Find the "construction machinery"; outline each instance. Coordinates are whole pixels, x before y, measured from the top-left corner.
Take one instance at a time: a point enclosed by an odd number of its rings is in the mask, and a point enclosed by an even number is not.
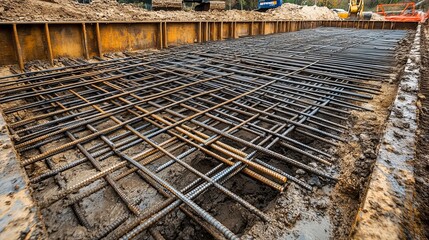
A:
[[[281,6],[283,2],[281,1],[283,0],[258,0],[258,11],[267,11],[265,10],[276,8]]]
[[[332,11],[334,11],[338,16],[339,17],[342,19],[347,19],[349,16],[349,12],[348,12],[343,9],[332,9]]]
[[[364,0],[351,0],[349,1],[348,12],[349,14],[348,19],[356,20],[360,18],[361,18],[364,8]]]
[[[364,0],[349,0],[348,9],[346,12],[344,9],[331,9],[337,14],[339,18],[349,20],[360,20],[358,19],[370,20],[372,16],[372,12],[364,12]]]

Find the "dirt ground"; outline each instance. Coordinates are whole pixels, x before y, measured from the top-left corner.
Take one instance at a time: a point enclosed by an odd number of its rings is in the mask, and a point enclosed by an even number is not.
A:
[[[351,228],[359,206],[364,196],[365,189],[372,171],[372,168],[377,156],[377,148],[383,132],[384,123],[389,115],[390,111],[389,107],[393,101],[396,95],[397,87],[397,83],[386,83],[382,88],[383,94],[376,96],[370,105],[375,110],[372,112],[352,112],[349,123],[350,129],[347,136],[348,142],[340,147],[337,153],[340,164],[341,177],[333,192],[332,197],[333,204],[330,209],[330,212],[335,229],[333,235],[341,239],[345,239],[350,234]]]
[[[429,239],[429,204],[427,200],[429,197],[429,151],[428,147],[429,139],[429,69],[429,25],[427,25],[421,29],[423,29],[422,40],[421,38],[422,54],[422,77],[420,83],[419,103],[417,105],[419,108],[419,124],[417,148],[417,156],[415,164],[416,198],[416,206],[418,213],[418,221],[422,230],[421,235],[428,239]]]
[[[337,15],[326,7],[306,6],[300,6],[288,3],[279,8],[265,12],[232,10],[222,11],[215,10],[207,12],[183,11],[149,11],[132,4],[121,4],[113,0],[95,0],[90,4],[80,4],[75,0],[2,0],[0,3],[0,21],[16,21],[20,22],[37,21],[126,21],[153,20],[181,20],[188,21],[221,20],[226,21],[233,20],[237,21],[244,20],[333,20],[339,19]]]

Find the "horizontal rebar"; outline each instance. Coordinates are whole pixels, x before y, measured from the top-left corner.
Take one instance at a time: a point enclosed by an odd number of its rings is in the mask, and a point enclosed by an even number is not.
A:
[[[60,175],[67,179],[65,183],[53,186],[48,196],[41,190],[35,192],[42,201],[37,202],[42,208],[57,207],[54,203],[63,201],[62,207],[71,207],[78,221],[89,229],[93,238],[124,239],[132,238],[144,231],[159,239],[159,226],[153,226],[175,210],[181,211],[218,239],[234,239],[238,236],[205,209],[205,194],[215,192],[241,205],[243,210],[266,221],[271,219],[240,193],[240,187],[229,188],[227,183],[242,175],[281,193],[290,182],[312,192],[312,188],[304,178],[294,176],[298,168],[318,176],[325,184],[337,180],[327,166],[337,164],[329,148],[342,142],[348,126],[346,122],[352,111],[372,111],[367,107],[361,105],[380,93],[383,79],[387,77],[395,63],[395,45],[406,35],[405,31],[375,31],[342,29],[344,34],[325,29],[264,36],[182,47],[93,63],[85,63],[81,60],[67,61],[71,66],[0,77],[0,102],[17,150],[33,187],[48,186]],[[109,189],[121,200],[110,203],[124,206],[123,211],[108,222],[90,223],[84,216],[90,214],[91,208],[80,207],[80,202]],[[134,188],[154,189],[163,199],[157,203],[150,202],[144,194],[133,196],[124,184],[131,176],[139,182]],[[209,169],[201,170],[195,162],[211,163]],[[170,177],[171,171],[180,175],[178,181]],[[316,168],[311,161],[323,163]],[[69,157],[59,161],[66,152]],[[205,156],[196,161],[199,153]],[[80,170],[80,175],[70,174]],[[101,201],[112,201],[104,197]],[[55,214],[46,217],[57,218]],[[42,148],[41,152],[33,151]]]

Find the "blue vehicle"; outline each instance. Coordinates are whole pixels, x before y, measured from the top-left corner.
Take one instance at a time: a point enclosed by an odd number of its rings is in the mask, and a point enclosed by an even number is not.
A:
[[[258,0],[258,10],[261,11],[267,11],[265,10],[276,8],[281,6],[282,4],[282,0]]]

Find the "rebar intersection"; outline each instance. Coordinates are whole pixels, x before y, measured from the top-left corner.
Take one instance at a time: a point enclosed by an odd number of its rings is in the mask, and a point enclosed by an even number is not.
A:
[[[334,163],[330,147],[336,147],[346,129],[345,121],[351,110],[371,110],[361,106],[379,92],[382,80],[388,78],[394,60],[396,43],[405,36],[406,31],[388,31],[323,28],[319,29],[174,48],[169,50],[94,63],[84,63],[57,69],[0,78],[1,100],[16,147],[35,190],[51,180],[56,181],[55,195],[41,190],[39,205],[43,209],[62,201],[65,207],[70,206],[80,223],[90,231],[93,238],[126,239],[134,237],[147,229],[153,236],[159,234],[150,227],[178,208],[215,237],[233,239],[237,236],[198,204],[198,196],[214,189],[224,194],[264,221],[269,221],[269,216],[223,185],[237,174],[243,174],[278,191],[283,191],[288,180],[309,190],[313,187],[295,175],[295,169],[301,169],[326,181],[336,180],[328,166]],[[89,222],[80,203],[90,196],[107,189],[112,189],[124,207],[123,213],[107,224]],[[146,199],[145,193],[137,194],[122,186],[130,176],[138,177],[139,181],[157,191],[165,199],[155,202]],[[192,181],[177,183],[169,178],[169,171],[178,171],[177,167],[193,176]],[[201,171],[194,166],[198,154],[205,156],[198,161],[213,161],[217,164],[208,171]],[[58,176],[63,176],[67,183],[58,180]],[[319,167],[314,167],[310,162],[317,162]],[[79,176],[74,176],[75,171],[80,171]]]

